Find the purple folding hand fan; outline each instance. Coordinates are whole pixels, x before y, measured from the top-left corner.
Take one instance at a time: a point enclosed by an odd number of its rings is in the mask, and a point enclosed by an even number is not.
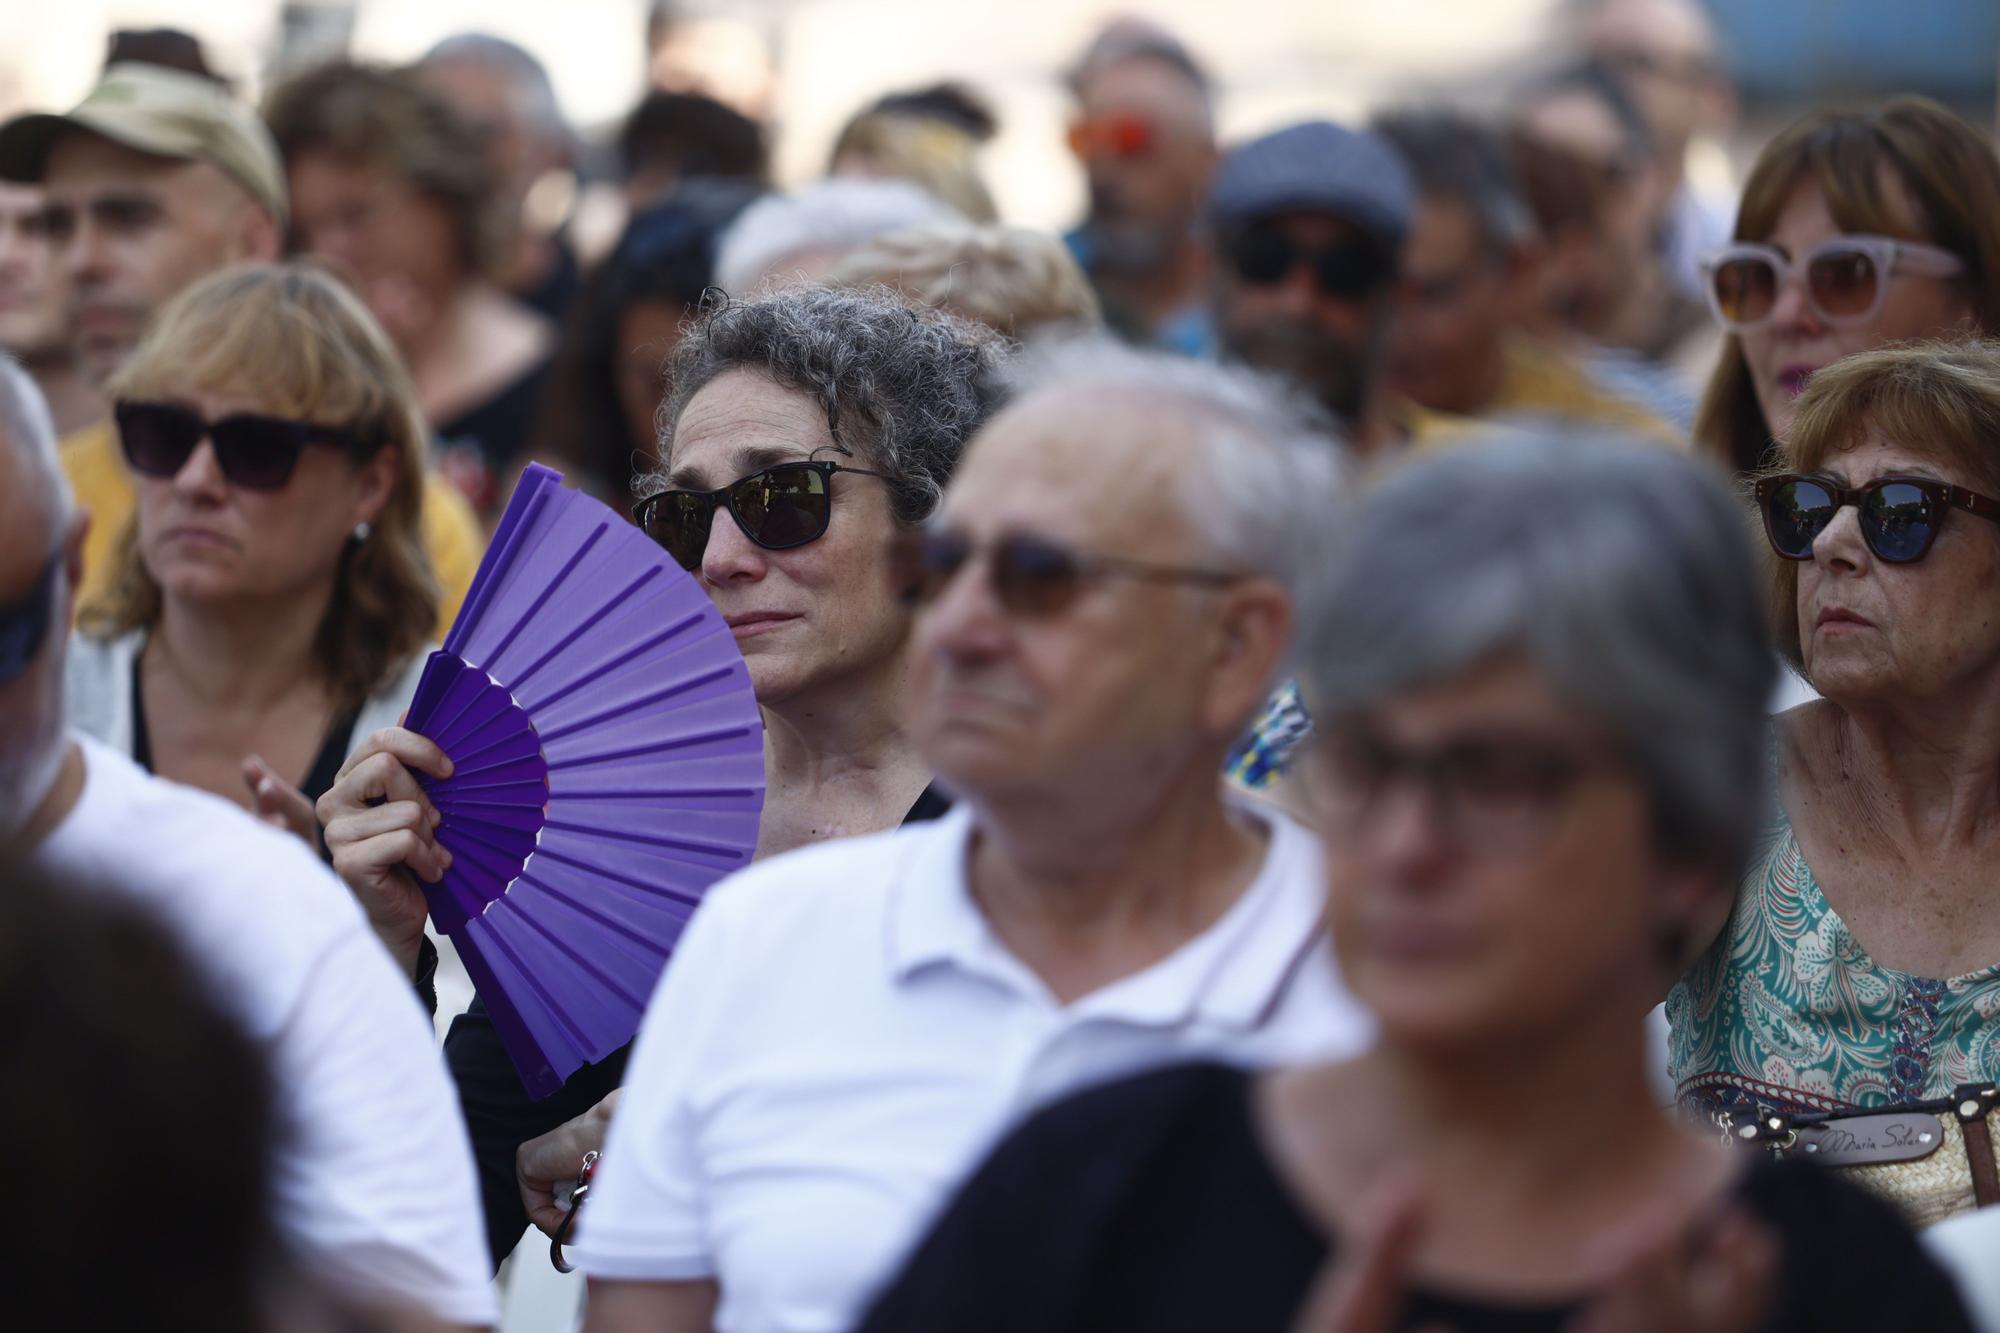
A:
[[[562,487],[559,473],[531,464],[511,500],[442,649],[429,658],[404,725],[438,744],[455,764],[451,778],[421,780],[442,818],[435,835],[454,860],[438,884],[423,884],[433,921],[455,944],[527,1089],[536,1098],[547,1096],[583,1063],[599,1061],[632,1038],[668,955],[707,886],[751,859],[763,797],[762,726],[745,665],[729,630],[697,583],[654,543],[600,502]]]

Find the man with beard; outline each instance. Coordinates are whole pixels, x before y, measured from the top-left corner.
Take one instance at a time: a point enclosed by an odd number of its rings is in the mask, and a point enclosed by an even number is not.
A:
[[[1122,19],[1108,26],[1086,51],[1070,76],[1079,109],[1068,141],[1088,174],[1089,216],[1065,238],[1097,290],[1109,327],[1129,340],[1191,355],[1206,355],[1214,346],[1204,301],[1209,259],[1199,226],[1202,200],[1215,166],[1217,152],[1207,79],[1188,52],[1169,32],[1141,19]]]
[[[1379,455],[1407,441],[1413,428],[1389,403],[1382,382],[1401,252],[1416,211],[1416,190],[1406,164],[1382,138],[1322,121],[1299,123],[1246,143],[1223,159],[1210,190],[1209,210],[1217,257],[1212,304],[1224,355],[1295,381],[1337,419],[1351,448],[1359,455]]]

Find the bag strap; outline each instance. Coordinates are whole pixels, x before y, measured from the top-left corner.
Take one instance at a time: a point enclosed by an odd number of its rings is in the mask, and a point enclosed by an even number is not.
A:
[[[2000,1103],[2000,1085],[1961,1085],[1954,1093],[1954,1112],[1961,1123],[1968,1158],[1971,1168],[1976,1205],[1982,1208],[2000,1204],[2000,1167],[1996,1166],[1995,1150],[1988,1116]]]

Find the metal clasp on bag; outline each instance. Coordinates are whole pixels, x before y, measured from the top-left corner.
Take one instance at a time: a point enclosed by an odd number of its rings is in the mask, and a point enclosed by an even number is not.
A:
[[[584,1155],[581,1169],[569,1197],[570,1206],[551,1241],[550,1258],[552,1265],[558,1272],[566,1274],[574,1271],[574,1266],[567,1261],[564,1255],[564,1249],[589,1190],[591,1180],[601,1154],[593,1149]]]

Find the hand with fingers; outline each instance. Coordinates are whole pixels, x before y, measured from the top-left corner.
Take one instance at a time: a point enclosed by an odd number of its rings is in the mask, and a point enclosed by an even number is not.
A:
[[[569,1210],[558,1200],[559,1192],[575,1183],[587,1154],[602,1151],[622,1089],[609,1093],[596,1107],[548,1133],[520,1145],[516,1155],[517,1182],[528,1219],[546,1235],[557,1237]]]
[[[242,771],[244,781],[251,794],[255,814],[269,824],[300,837],[318,855],[322,849],[320,826],[313,804],[300,789],[284,779],[260,756],[252,754],[243,760]]]
[[[1606,1266],[1615,1274],[1596,1300],[1569,1324],[1567,1333],[1748,1333],[1764,1326],[1776,1279],[1781,1246],[1770,1228],[1750,1216],[1739,1203],[1697,1233],[1656,1222],[1639,1224],[1611,1242],[1616,1261]]]
[[[434,837],[441,815],[422,792],[416,774],[450,777],[453,764],[433,742],[398,726],[374,733],[347,758],[335,783],[319,801],[317,811],[334,868],[357,896],[376,934],[404,969],[414,975],[427,916],[426,901],[417,880],[436,883],[451,864],[451,855]]]
[[[1325,1272],[1310,1293],[1293,1333],[1392,1333],[1399,1329],[1407,1295],[1407,1270],[1423,1227],[1420,1195],[1406,1180],[1394,1179],[1377,1188],[1363,1210],[1364,1219],[1354,1245]],[[1452,1333],[1433,1325],[1417,1333]]]

